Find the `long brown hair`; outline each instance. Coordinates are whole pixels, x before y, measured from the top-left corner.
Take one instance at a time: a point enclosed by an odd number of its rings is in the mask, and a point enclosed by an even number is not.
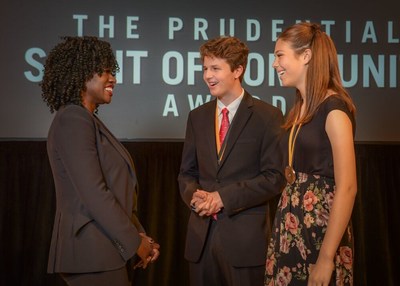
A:
[[[295,122],[304,124],[311,120],[318,108],[325,98],[329,89],[334,91],[337,95],[344,100],[351,113],[355,114],[355,107],[349,94],[343,86],[339,71],[336,47],[331,39],[326,33],[322,31],[319,24],[305,22],[301,22],[289,27],[280,34],[278,39],[290,44],[291,48],[299,55],[307,49],[311,49],[312,55],[308,68],[306,78],[306,102],[305,111],[302,117],[296,122],[297,117],[300,113],[301,107],[303,101],[299,90],[296,90],[296,97],[294,106],[290,111],[283,126],[286,129],[290,128]]]

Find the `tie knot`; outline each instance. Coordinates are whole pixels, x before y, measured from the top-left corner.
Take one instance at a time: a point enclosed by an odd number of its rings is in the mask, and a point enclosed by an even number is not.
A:
[[[229,112],[230,111],[226,108],[223,108],[222,111],[223,116],[226,116]]]

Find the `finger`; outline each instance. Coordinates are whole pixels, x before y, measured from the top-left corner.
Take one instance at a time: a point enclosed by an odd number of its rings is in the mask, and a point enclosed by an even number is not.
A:
[[[215,212],[215,211],[217,208],[216,204],[214,202],[210,202],[208,207],[209,211]]]
[[[146,261],[143,261],[143,265],[142,268],[145,269],[146,269],[148,264],[150,260],[147,258]]]
[[[205,208],[198,210],[197,212],[199,216],[203,216],[207,213],[207,209],[203,209]]]
[[[135,264],[133,268],[135,269],[139,268],[143,266],[143,261],[139,261],[139,262]]]
[[[196,211],[196,203],[192,203],[191,201],[190,207],[192,211]]]
[[[199,216],[203,216],[207,215],[208,211],[209,210],[203,210],[197,214],[199,214]]]
[[[197,214],[201,217],[205,215],[207,213],[204,211],[202,211]]]
[[[202,199],[206,196],[205,195],[202,191],[197,191],[193,193],[192,198],[195,199]]]
[[[196,206],[196,211],[199,212],[203,211],[204,210],[208,209],[207,204],[208,203],[204,202],[199,204]]]
[[[207,205],[207,212],[208,214],[212,214],[215,213],[216,207],[214,204],[210,203]]]
[[[211,214],[217,213],[221,211],[221,208],[217,207],[216,205],[212,205],[209,210]]]
[[[196,197],[202,199],[202,200],[207,199],[208,195],[208,192],[206,192],[202,190],[197,190],[193,195],[193,197]]]
[[[151,258],[150,262],[154,262],[159,257],[160,253],[156,248],[153,252],[153,254]]]
[[[195,196],[193,196],[191,200],[191,204],[195,204],[199,202],[201,202],[204,200],[202,198]]]

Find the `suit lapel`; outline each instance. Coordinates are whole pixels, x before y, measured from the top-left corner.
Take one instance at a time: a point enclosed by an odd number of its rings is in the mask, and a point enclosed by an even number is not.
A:
[[[215,161],[215,167],[217,167],[217,158],[218,158],[216,142],[216,131],[215,120],[216,116],[217,100],[213,100],[214,104],[210,104],[208,108],[210,109],[205,111],[206,117],[205,116],[206,120],[204,127],[206,133],[205,134],[205,138],[207,138],[208,143],[207,141],[209,151],[211,155],[210,159],[211,158],[215,158],[214,163]]]
[[[111,144],[120,154],[124,159],[130,168],[129,168],[132,175],[135,176],[135,172],[133,160],[128,152],[123,146],[122,144],[108,129],[97,116],[94,116],[97,124],[95,125],[98,127],[98,131],[102,133],[108,140]]]
[[[253,101],[251,95],[245,91],[245,93],[232,122],[231,125],[228,138],[227,139],[227,143],[225,152],[223,157],[218,167],[218,171],[220,170],[229,156],[230,153],[235,145],[237,140],[252,114],[251,106],[253,105]],[[214,137],[215,139],[215,134]]]

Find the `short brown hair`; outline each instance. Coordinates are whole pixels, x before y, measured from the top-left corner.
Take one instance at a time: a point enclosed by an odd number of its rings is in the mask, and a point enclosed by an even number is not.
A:
[[[205,56],[225,59],[230,66],[232,72],[241,65],[243,68],[243,72],[239,79],[242,81],[246,69],[249,51],[248,46],[237,38],[229,36],[221,36],[210,40],[203,44],[200,48],[200,53],[202,62],[204,62]]]

